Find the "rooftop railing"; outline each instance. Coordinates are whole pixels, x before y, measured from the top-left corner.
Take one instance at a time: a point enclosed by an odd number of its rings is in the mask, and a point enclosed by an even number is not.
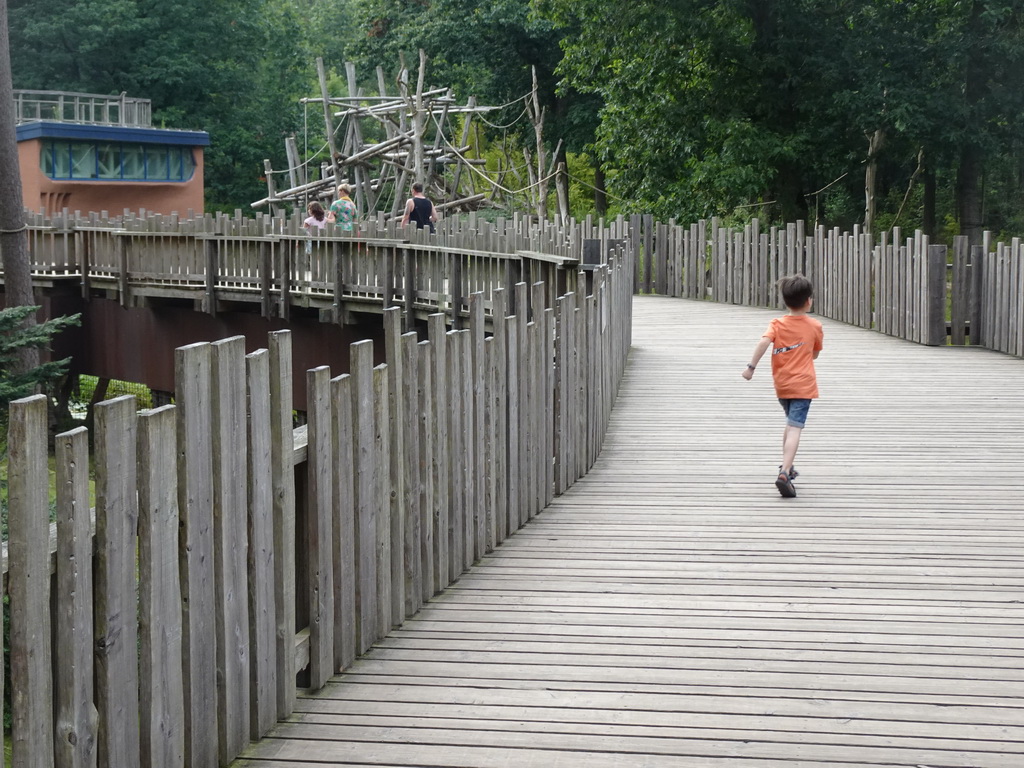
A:
[[[104,125],[128,127],[151,127],[152,119],[151,101],[147,99],[131,98],[122,94],[118,96],[55,91],[14,90],[16,120],[18,124],[36,121],[51,121],[93,125]]]

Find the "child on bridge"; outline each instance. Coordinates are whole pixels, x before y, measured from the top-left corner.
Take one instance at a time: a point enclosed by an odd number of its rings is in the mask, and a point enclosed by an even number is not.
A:
[[[788,498],[797,496],[793,480],[799,475],[793,465],[811,401],[819,396],[814,364],[822,348],[823,330],[821,322],[809,316],[813,301],[813,286],[804,275],[797,274],[780,279],[779,285],[783,300],[790,311],[787,315],[773,319],[755,349],[751,361],[741,375],[747,380],[752,379],[757,364],[767,349],[772,347],[772,371],[775,390],[787,419],[783,440],[783,458],[775,484],[782,496]]]

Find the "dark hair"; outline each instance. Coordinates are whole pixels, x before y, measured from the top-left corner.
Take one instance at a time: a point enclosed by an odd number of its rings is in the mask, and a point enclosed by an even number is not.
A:
[[[807,302],[813,295],[813,287],[809,279],[801,274],[782,277],[778,282],[784,303],[791,309],[799,309],[805,306]]]
[[[308,210],[317,221],[324,221],[325,213],[323,208],[319,202],[314,201],[309,204]]]
[[[417,182],[412,185],[412,189],[414,193],[417,192],[422,193],[424,188],[422,183]]]

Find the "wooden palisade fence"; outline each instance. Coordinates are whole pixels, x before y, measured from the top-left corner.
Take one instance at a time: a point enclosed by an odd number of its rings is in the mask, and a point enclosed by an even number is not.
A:
[[[10,639],[14,765],[20,768],[224,766],[292,710],[297,685],[317,689],[515,531],[588,470],[598,455],[629,348],[633,265],[627,249],[613,249],[605,263],[573,280],[582,289],[557,296],[543,283],[508,285],[469,295],[466,327],[450,328],[443,313],[430,316],[426,338],[403,331],[401,309],[385,309],[386,364],[373,367],[372,341],[352,344],[350,370],[336,376],[324,366],[307,372],[307,424],[293,431],[290,332],[271,333],[268,348],[247,354],[241,336],[177,349],[175,405],[139,412],[130,395],[97,405],[91,452],[95,473],[95,509],[89,514],[89,436],[83,427],[56,436],[56,524],[48,525],[47,399],[39,395],[12,403],[10,411],[9,562],[5,564],[11,623]]]
[[[225,302],[257,304],[263,316],[288,318],[293,307],[321,309],[343,324],[352,311],[379,312],[389,306],[402,306],[408,318],[406,327],[434,312],[445,311],[459,322],[468,314],[468,296],[483,291],[489,315],[493,291],[499,286],[542,281],[548,286],[549,300],[576,289],[570,282],[585,239],[608,241],[611,230],[584,223],[565,227],[533,223],[519,216],[490,223],[474,216],[441,222],[436,236],[411,226],[402,230],[394,221],[363,221],[357,231],[344,232],[329,225],[324,235],[311,240],[301,226],[301,217],[243,219],[240,214],[183,219],[155,214],[110,218],[96,214],[28,215],[32,272],[38,284],[74,280],[85,298],[98,295],[118,300],[125,307],[166,299],[191,299],[197,308],[214,314]]]
[[[936,345],[969,343],[1024,357],[1024,250],[1019,239],[993,245],[987,232],[982,245],[969,248],[965,237],[955,237],[953,249],[933,244],[919,232],[905,239],[898,228],[876,240],[856,229],[852,233],[818,227],[808,232],[802,221],[762,232],[756,219],[740,230],[719,226],[716,220],[698,222],[688,227],[656,223],[650,215],[630,218],[630,242],[643,251],[635,261],[637,291],[754,306],[778,307],[777,278],[800,271],[814,281],[816,296],[815,311],[824,316],[919,343]]]

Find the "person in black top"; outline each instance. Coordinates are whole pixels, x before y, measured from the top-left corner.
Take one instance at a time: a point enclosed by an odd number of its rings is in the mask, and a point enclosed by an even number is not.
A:
[[[425,226],[429,226],[431,232],[435,231],[434,223],[437,219],[436,210],[433,204],[423,193],[423,184],[416,182],[412,188],[413,196],[407,201],[403,218],[401,223],[404,228],[411,221],[415,222],[417,227],[421,229]]]

